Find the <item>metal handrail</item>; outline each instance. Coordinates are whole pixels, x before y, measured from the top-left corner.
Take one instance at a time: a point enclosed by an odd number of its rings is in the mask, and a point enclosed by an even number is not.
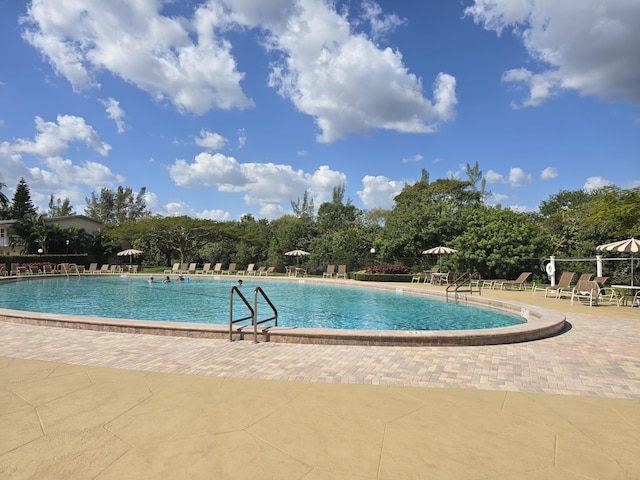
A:
[[[464,285],[468,282],[469,284],[470,293],[473,294],[473,286],[472,279],[475,278],[480,279],[480,276],[478,272],[465,272],[457,278],[450,284],[446,288],[447,299],[450,287],[455,287],[454,291],[456,295],[460,287]],[[478,282],[478,291],[481,296],[481,288],[479,280]]]
[[[258,343],[257,340],[257,325],[270,321],[275,319],[275,326],[279,325],[278,324],[278,314],[277,310],[262,288],[258,286],[254,290],[254,318],[253,322],[254,330],[254,343]],[[270,307],[274,313],[274,316],[258,321],[258,294],[259,292]]]
[[[230,290],[230,304],[229,327],[229,341],[232,342],[233,340],[232,336],[233,330],[233,324],[251,319],[254,321],[255,317],[254,310],[237,286],[233,286]],[[249,316],[234,320],[233,317],[233,297],[234,292],[237,293],[240,298],[249,310],[252,314]]]

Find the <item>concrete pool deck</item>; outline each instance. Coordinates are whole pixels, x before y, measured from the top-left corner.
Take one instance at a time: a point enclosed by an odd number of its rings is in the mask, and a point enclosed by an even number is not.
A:
[[[481,346],[388,347],[233,342],[219,340],[64,329],[0,322],[0,478],[49,478],[392,479],[415,478],[456,479],[640,479],[640,308],[609,306],[590,307],[523,292],[483,290],[483,296],[516,301],[564,312],[571,328],[561,335],[534,342]]]

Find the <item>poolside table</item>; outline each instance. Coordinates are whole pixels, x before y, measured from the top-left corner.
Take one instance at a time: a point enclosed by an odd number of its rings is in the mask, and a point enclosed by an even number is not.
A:
[[[633,307],[636,299],[640,299],[640,285],[611,285],[611,288],[623,290],[622,297],[622,303],[625,307],[628,298],[631,302],[631,306]]]

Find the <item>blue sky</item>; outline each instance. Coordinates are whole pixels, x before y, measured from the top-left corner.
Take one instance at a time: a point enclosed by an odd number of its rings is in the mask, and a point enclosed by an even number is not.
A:
[[[478,162],[492,193],[489,203],[521,210],[536,210],[540,203],[561,190],[589,189],[611,184],[625,189],[640,186],[640,0],[580,0],[515,2],[511,0],[340,1],[308,0],[113,1],[89,0],[41,0],[30,2],[0,1],[0,175],[10,199],[21,176],[27,180],[35,204],[45,212],[50,194],[71,200],[76,212],[82,214],[90,193],[121,185],[147,189],[147,204],[153,213],[233,221],[248,213],[260,218],[276,218],[291,211],[291,204],[307,191],[317,206],[330,199],[333,186],[345,184],[347,197],[360,209],[389,208],[403,186],[418,181],[424,168],[432,179],[452,177],[465,179],[464,165]]]

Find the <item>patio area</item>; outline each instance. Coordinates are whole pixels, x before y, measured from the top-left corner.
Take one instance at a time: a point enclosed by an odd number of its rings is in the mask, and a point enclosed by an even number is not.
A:
[[[397,479],[408,478],[469,479],[542,478],[565,479],[639,479],[640,473],[640,308],[608,306],[590,307],[521,292],[487,290],[483,294],[564,311],[571,328],[561,335],[533,342],[502,345],[463,347],[381,347],[241,342],[51,328],[0,322],[0,475],[9,478],[152,478]]]

